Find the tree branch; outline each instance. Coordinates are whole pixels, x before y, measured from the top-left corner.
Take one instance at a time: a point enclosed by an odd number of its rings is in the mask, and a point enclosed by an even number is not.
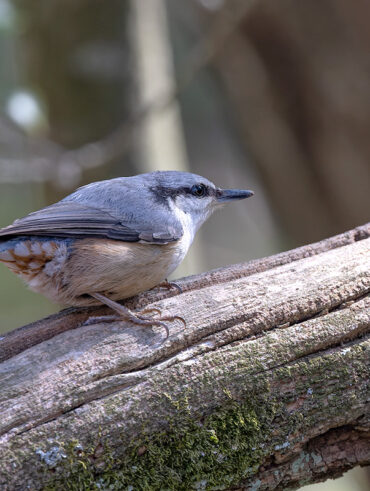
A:
[[[149,329],[122,323],[78,327],[91,313],[91,309],[71,309],[8,334],[0,342],[3,360],[0,366],[0,485],[1,489],[48,488],[64,489],[67,482],[71,489],[235,489],[285,489],[335,476],[356,465],[370,464],[369,370],[370,326],[370,224],[336,237],[279,255],[181,280],[183,293],[179,295],[158,290],[143,294],[127,303],[133,308],[153,304],[167,314],[180,315],[186,319],[187,328],[174,322],[170,327],[170,337],[165,340],[162,329]]]

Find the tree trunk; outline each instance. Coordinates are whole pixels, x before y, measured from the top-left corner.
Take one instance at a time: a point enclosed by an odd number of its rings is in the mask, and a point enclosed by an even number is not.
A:
[[[91,313],[103,313],[106,309],[70,309],[8,334],[0,341],[0,488],[5,490],[22,489],[194,489],[286,489],[336,476],[349,468],[370,463],[369,367],[370,339],[370,224],[336,237],[275,256],[181,280],[182,293],[157,289],[125,303],[131,307],[154,306],[166,314],[179,315],[186,320],[186,328],[178,321],[169,324],[170,336],[166,340],[164,328],[146,328],[122,323],[80,326]]]
[[[370,5],[367,1],[350,2],[346,0],[303,1],[287,0],[279,1],[259,0],[248,12],[239,28],[232,34],[214,59],[233,106],[232,112],[239,127],[241,139],[255,163],[267,189],[269,198],[289,236],[301,243],[308,242],[366,220],[370,204],[370,195],[368,191],[370,147],[368,135],[370,128],[370,80],[367,62],[370,45],[370,31],[363,19],[369,19]],[[230,10],[230,2],[224,2],[225,17]],[[282,189],[289,189],[289,193],[282,193]]]

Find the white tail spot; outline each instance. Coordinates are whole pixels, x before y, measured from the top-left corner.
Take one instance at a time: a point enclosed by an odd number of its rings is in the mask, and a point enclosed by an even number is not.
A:
[[[30,244],[31,252],[36,256],[41,256],[42,254],[42,250],[39,242],[33,241],[31,241],[31,246]]]
[[[52,243],[48,241],[46,241],[41,244],[41,246],[43,251],[50,256],[52,256],[54,252],[54,248]]]
[[[16,244],[14,248],[14,252],[17,256],[22,257],[29,257],[30,255],[30,251],[25,242],[20,242]]]

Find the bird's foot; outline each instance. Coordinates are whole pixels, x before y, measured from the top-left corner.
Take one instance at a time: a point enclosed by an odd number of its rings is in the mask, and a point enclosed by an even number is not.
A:
[[[136,316],[141,319],[151,322],[155,321],[156,322],[158,321],[162,323],[167,321],[168,322],[173,322],[177,320],[183,323],[185,329],[186,327],[186,322],[184,318],[180,316],[163,316],[161,310],[157,308],[145,308],[139,312]],[[152,314],[152,313],[156,314],[159,316],[158,318],[154,317],[147,317],[146,314]]]
[[[122,320],[131,322],[138,325],[149,326],[160,326],[164,328],[166,332],[166,338],[169,337],[169,329],[166,322],[172,322],[178,320],[182,322],[186,328],[186,322],[181,316],[162,316],[159,308],[146,308],[139,312],[133,312],[126,307],[100,294],[96,293],[97,294],[92,294],[92,296],[111,308],[118,314],[113,315],[90,317],[83,325],[89,325],[102,322],[106,323]],[[160,317],[149,317],[145,314],[153,314],[153,313],[158,315]]]
[[[178,284],[174,282],[170,282],[167,280],[166,280],[155,286],[158,287],[170,290],[171,289],[175,289],[177,290],[179,294],[181,294],[183,293],[183,289]]]

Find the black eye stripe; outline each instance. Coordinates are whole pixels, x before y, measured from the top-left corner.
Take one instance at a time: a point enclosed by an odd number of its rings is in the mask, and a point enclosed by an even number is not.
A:
[[[169,187],[163,186],[158,186],[151,188],[151,190],[156,200],[161,202],[167,205],[167,198],[174,199],[178,196],[184,196],[188,195],[193,196],[200,198],[208,196],[216,196],[217,190],[202,183],[197,183],[192,186],[188,187],[187,186],[176,188]]]

